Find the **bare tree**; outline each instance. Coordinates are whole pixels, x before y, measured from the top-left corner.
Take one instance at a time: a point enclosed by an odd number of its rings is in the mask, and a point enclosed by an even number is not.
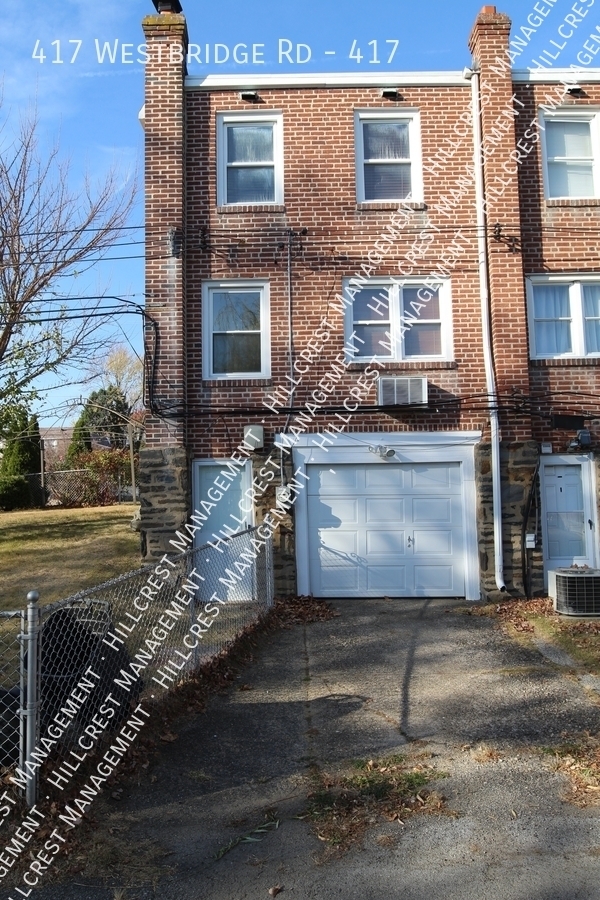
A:
[[[120,390],[126,399],[130,411],[142,409],[143,379],[143,360],[123,344],[117,344],[109,352],[93,362],[89,369],[90,375],[101,379],[103,388],[115,387]]]
[[[101,183],[93,187],[87,177],[80,189],[74,191],[69,184],[69,164],[60,160],[57,146],[43,156],[38,147],[36,117],[23,118],[17,128],[15,137],[8,137],[8,124],[0,108],[0,405],[34,397],[33,381],[45,372],[57,372],[64,364],[77,365],[87,363],[101,343],[98,331],[105,321],[100,314],[102,299],[84,307],[78,299],[57,295],[56,288],[65,284],[64,279],[87,269],[112,245],[126,223],[135,198],[135,184],[125,184],[115,167]]]

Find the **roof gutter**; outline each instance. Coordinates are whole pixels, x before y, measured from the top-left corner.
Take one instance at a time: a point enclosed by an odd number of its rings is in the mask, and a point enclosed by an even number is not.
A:
[[[464,74],[471,79],[473,127],[477,233],[483,352],[490,423],[491,441],[492,495],[494,544],[495,579],[498,590],[505,591],[503,564],[502,508],[500,468],[500,432],[496,383],[493,361],[489,285],[489,277],[486,235],[485,191],[483,165],[480,93],[480,76],[478,70],[472,69],[469,76],[466,69]]]

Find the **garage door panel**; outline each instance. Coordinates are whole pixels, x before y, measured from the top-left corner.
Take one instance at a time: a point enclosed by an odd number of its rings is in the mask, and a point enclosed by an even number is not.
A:
[[[368,465],[365,472],[364,479],[365,488],[370,492],[373,489],[382,489],[388,493],[395,488],[405,489],[407,478],[410,474],[403,466],[386,463]]]
[[[359,568],[356,566],[335,567],[337,566],[322,566],[320,580],[322,592],[326,592],[331,596],[343,596],[348,593],[354,594],[360,590]]]
[[[339,467],[323,468],[317,473],[312,474],[308,483],[308,495],[318,495],[324,492],[336,495],[340,493],[344,493],[350,490],[356,492],[362,485],[363,478],[361,474],[356,468],[349,466],[337,466]]]
[[[414,543],[414,554],[418,556],[431,556],[448,555],[452,554],[453,548],[453,533],[452,529],[441,529],[422,531],[416,530],[412,531]]]
[[[441,592],[454,591],[453,567],[449,565],[442,566],[438,565],[431,565],[425,566],[419,565],[415,565],[414,570],[414,586],[417,591],[423,591],[432,592],[432,596]]]
[[[387,524],[395,524],[405,521],[405,499],[397,498],[392,499],[388,498],[366,498],[365,509],[365,519],[368,524],[374,524],[378,523]]]
[[[367,590],[372,593],[373,591],[389,593],[387,592],[395,593],[406,590],[406,566],[385,566],[369,565],[367,572]]]
[[[460,464],[416,464],[411,467],[412,471],[412,487],[421,491],[438,491],[441,489],[451,489],[460,490],[461,485]]]
[[[344,557],[351,554],[358,555],[358,545],[359,537],[358,532],[350,529],[336,530],[319,529],[318,534],[318,548],[319,554],[329,551],[340,555]]]
[[[412,498],[412,519],[413,523],[436,523],[445,522],[450,523],[452,520],[452,507],[451,500],[447,498]]]
[[[398,555],[404,555],[406,546],[406,536],[404,530],[368,530],[366,533],[366,550],[368,555],[375,554]]]

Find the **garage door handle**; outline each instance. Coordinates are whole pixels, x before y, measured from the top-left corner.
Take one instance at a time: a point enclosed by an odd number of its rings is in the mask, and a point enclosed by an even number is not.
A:
[[[590,530],[594,529],[593,528],[593,522],[590,517],[590,519],[588,519],[588,522]]]
[[[411,545],[413,542],[413,538],[409,536],[408,539],[407,544],[408,542],[408,546],[412,546]]]

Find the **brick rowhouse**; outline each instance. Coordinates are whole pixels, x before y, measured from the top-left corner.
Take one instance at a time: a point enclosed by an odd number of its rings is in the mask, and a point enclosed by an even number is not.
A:
[[[344,348],[344,316],[339,300],[347,280],[367,271],[371,279],[422,278],[445,271],[451,291],[451,316],[443,322],[451,349],[442,360],[380,360],[381,374],[426,376],[428,385],[427,407],[382,407],[375,389],[363,399],[343,430],[350,435],[379,434],[480,433],[474,452],[476,500],[469,515],[477,520],[477,565],[483,593],[494,589],[489,402],[498,404],[501,431],[503,554],[506,588],[521,593],[523,517],[543,440],[562,454],[573,433],[552,426],[552,414],[584,415],[595,439],[594,407],[599,359],[530,359],[525,277],[548,272],[598,272],[598,200],[544,200],[540,143],[516,165],[513,151],[546,96],[561,86],[553,72],[545,84],[515,77],[508,60],[510,20],[488,5],[478,15],[468,43],[480,80],[490,322],[497,397],[488,397],[484,366],[470,77],[462,73],[387,73],[381,76],[305,77],[303,83],[287,77],[186,78],[187,29],[179,2],[164,2],[142,22],[149,53],[145,95],[147,270],[147,312],[155,324],[147,329],[147,393],[152,402],[147,448],[140,454],[143,551],[148,559],[173,548],[168,543],[192,509],[192,462],[228,459],[243,440],[245,425],[264,424],[264,449],[253,454],[256,471],[286,425],[290,428]],[[264,377],[208,377],[203,362],[203,287],[218,282],[267,284],[270,313],[270,372]],[[394,202],[363,200],[357,194],[356,113],[419,114],[424,197]],[[218,131],[221,115],[256,115],[258,122],[271,113],[282,118],[283,196],[280,202],[226,203],[219,194]],[[328,408],[340,408],[368,364],[351,360],[330,391]],[[277,564],[280,590],[295,590],[293,540],[281,545]],[[583,83],[585,98],[565,94],[566,105],[594,105],[600,102],[600,82]],[[291,363],[304,355],[311,365],[286,404]],[[534,591],[544,589],[540,546],[528,556]],[[305,432],[324,433],[333,414],[316,412]],[[309,349],[325,320],[329,336],[317,355]],[[274,489],[256,505],[256,522],[274,499]],[[585,228],[588,236],[574,245],[571,229]],[[286,537],[294,534],[294,509],[283,528]],[[278,396],[279,414],[264,405]]]

